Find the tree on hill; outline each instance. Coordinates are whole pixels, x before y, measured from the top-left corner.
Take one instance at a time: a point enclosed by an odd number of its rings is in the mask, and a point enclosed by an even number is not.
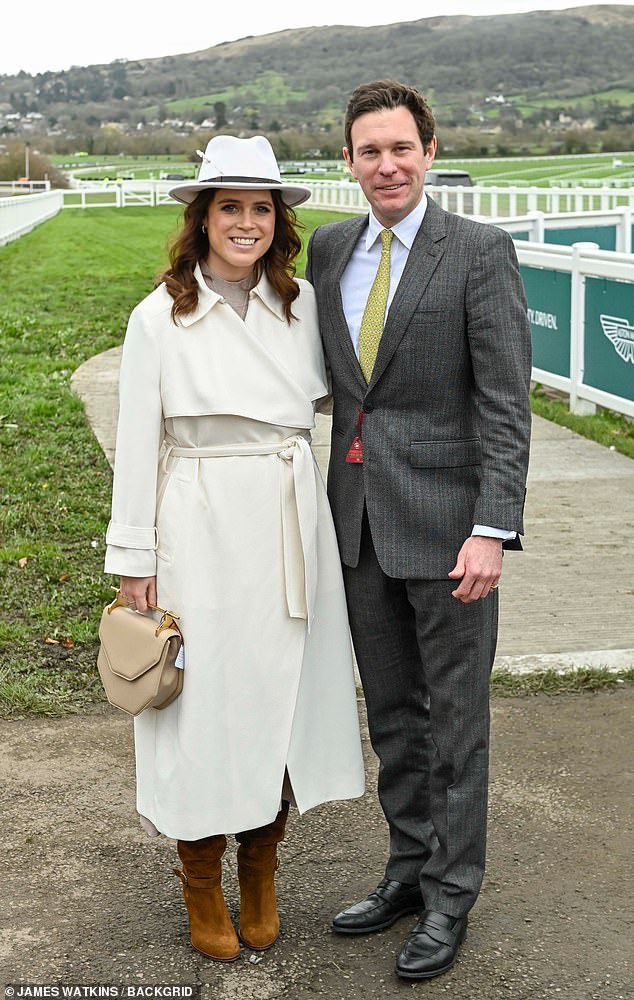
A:
[[[15,181],[25,177],[27,154],[25,142],[9,141],[4,152],[0,152],[0,181]],[[29,180],[50,180],[52,185],[56,187],[68,187],[68,182],[64,175],[57,170],[45,155],[29,147],[28,152]]]

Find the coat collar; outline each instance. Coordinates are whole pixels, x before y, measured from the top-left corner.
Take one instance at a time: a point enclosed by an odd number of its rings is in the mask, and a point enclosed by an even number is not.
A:
[[[193,273],[198,286],[198,302],[196,308],[185,316],[180,316],[178,320],[181,326],[187,328],[206,316],[209,311],[218,303],[223,301],[221,296],[207,285],[203,277],[199,264],[197,263]],[[259,298],[266,307],[278,318],[285,321],[285,317],[282,304],[275,292],[264,271],[258,283],[252,290],[250,296]]]
[[[286,321],[283,306],[281,301],[270,282],[264,270],[258,284],[251,290],[251,295],[260,299],[265,306],[278,318],[283,321]]]

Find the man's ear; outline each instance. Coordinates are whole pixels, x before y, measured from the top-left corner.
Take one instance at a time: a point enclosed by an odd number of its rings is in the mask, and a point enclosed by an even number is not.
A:
[[[437,150],[437,139],[435,135],[431,140],[425,152],[425,156],[427,160],[427,170],[431,165],[435,157]]]
[[[349,169],[353,176],[355,176],[353,161],[351,157],[347,146],[344,146],[342,150],[344,160]]]

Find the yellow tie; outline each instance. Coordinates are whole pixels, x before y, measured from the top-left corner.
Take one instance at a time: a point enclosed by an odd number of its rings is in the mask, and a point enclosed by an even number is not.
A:
[[[380,261],[373,284],[371,288],[362,319],[359,335],[359,361],[366,383],[370,382],[383,330],[385,314],[390,284],[390,247],[393,235],[392,231],[383,229],[380,235],[382,247]]]

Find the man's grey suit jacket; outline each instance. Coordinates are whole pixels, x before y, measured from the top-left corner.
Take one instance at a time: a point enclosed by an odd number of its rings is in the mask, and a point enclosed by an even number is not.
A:
[[[531,341],[524,292],[513,242],[502,229],[447,213],[430,200],[388,313],[370,385],[366,385],[354,351],[342,307],[340,277],[367,223],[366,216],[317,228],[309,243],[307,276],[316,290],[321,331],[332,380],[334,407],[328,487],[343,563],[357,566],[363,510],[365,504],[378,559],[385,573],[396,578],[446,579],[460,548],[476,523],[522,533],[530,432],[529,386],[531,367]],[[347,464],[345,458],[358,429],[359,412],[363,409],[363,464]]]

